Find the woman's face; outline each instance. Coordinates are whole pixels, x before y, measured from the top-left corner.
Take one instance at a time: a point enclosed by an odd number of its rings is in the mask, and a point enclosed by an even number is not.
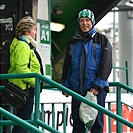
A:
[[[88,18],[80,18],[79,23],[80,27],[83,32],[87,32],[92,29],[92,25],[93,27],[91,20]]]
[[[26,34],[30,36],[34,39],[36,39],[37,29],[36,31],[36,26],[32,26],[31,31]]]

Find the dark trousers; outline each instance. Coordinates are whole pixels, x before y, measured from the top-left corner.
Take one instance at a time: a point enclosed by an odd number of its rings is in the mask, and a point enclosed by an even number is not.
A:
[[[81,121],[79,117],[79,109],[81,102],[78,100],[72,97],[72,111],[73,125],[73,129],[72,133],[85,133],[86,131],[86,129],[84,125]],[[103,133],[103,129],[104,123],[103,113],[99,112],[98,111],[98,115],[94,124],[91,130],[91,133]],[[106,91],[102,91],[98,96],[97,94],[97,103],[102,106],[105,107],[105,100],[107,93]]]
[[[6,103],[3,99],[2,101],[2,104],[5,104],[5,105],[2,105],[2,108],[8,111],[10,111],[10,105],[7,104],[7,106]],[[3,133],[9,133],[11,129],[11,126],[3,126]],[[7,118],[3,117],[1,118],[4,120],[9,120]],[[13,112],[15,113],[14,109]]]
[[[28,101],[25,106],[24,104],[24,107],[20,108],[17,108],[17,116],[25,120],[27,120],[31,119],[31,115],[33,110],[34,98],[34,88],[29,88],[28,91],[30,95],[28,99]],[[27,130],[21,127],[16,125],[16,126],[13,127],[12,133],[27,133]]]

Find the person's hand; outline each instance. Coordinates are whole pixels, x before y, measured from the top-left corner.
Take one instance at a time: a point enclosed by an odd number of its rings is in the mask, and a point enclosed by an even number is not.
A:
[[[69,94],[65,93],[63,94],[67,97],[69,97]]]
[[[92,92],[95,96],[99,94],[99,93],[96,89],[92,88],[91,88],[90,92]]]

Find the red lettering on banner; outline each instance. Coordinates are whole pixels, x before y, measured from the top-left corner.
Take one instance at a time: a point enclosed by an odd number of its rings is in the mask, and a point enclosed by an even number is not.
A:
[[[128,107],[124,105],[122,105],[122,114],[123,118],[126,118],[124,119],[129,120],[130,114],[132,112],[130,112]],[[126,132],[127,132],[127,126],[125,125],[123,125],[123,131]]]
[[[133,109],[125,105],[122,105],[122,117],[129,121],[133,123]],[[112,131],[110,131],[116,133],[116,120],[111,118],[111,127]],[[108,132],[107,131],[108,125],[108,120],[106,115],[104,115],[104,133]],[[123,132],[126,132],[124,133],[131,131],[129,132],[133,132],[133,129],[128,127],[129,126],[123,125]],[[111,111],[116,114],[116,104],[112,104],[111,107]]]
[[[116,120],[115,119],[111,119],[112,128],[112,132],[116,132]],[[111,107],[111,111],[116,114],[116,104],[112,104]]]
[[[129,116],[129,121],[133,123],[133,109],[131,109],[130,118]],[[133,129],[131,128],[130,127],[130,132],[133,132]]]
[[[107,119],[105,118],[107,118],[105,114],[104,117],[104,129],[103,129],[105,133],[107,130],[107,121],[106,123]]]

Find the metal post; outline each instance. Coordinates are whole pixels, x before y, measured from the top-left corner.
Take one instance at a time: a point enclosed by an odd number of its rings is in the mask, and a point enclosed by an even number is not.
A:
[[[108,132],[111,133],[112,133],[112,129],[111,131],[112,127],[111,123],[111,119],[108,115]],[[111,110],[111,102],[109,102],[108,105],[108,110],[112,111]]]
[[[116,103],[117,108],[116,106],[117,111],[116,109],[118,115],[122,117],[122,110],[121,97],[121,90],[120,86],[117,86],[117,90],[115,91],[117,91],[116,95],[117,93],[116,97],[117,105]],[[117,130],[117,133],[122,133],[123,132],[122,129],[122,122],[121,124],[118,120],[116,126]]]
[[[52,103],[52,127],[55,128],[55,109],[54,105],[56,104]]]
[[[35,89],[36,87],[35,92],[35,112],[34,117],[35,123],[39,118],[39,107],[40,103],[39,105],[40,101],[40,81],[37,77],[36,80],[36,82]],[[37,124],[36,126],[38,127]]]
[[[42,118],[41,118],[43,122],[45,122],[45,118],[44,111],[44,103],[41,103],[41,108],[42,116],[41,114]],[[42,127],[42,131],[45,133],[44,127],[43,129]]]
[[[126,73],[126,84],[129,86],[128,73],[128,63],[129,62],[125,61]]]
[[[114,19],[113,24],[113,66],[116,66],[116,44],[115,40],[116,42],[115,37],[115,12],[113,12],[113,21]],[[113,69],[113,82],[117,81],[116,80],[116,71],[117,70]]]
[[[66,103],[63,103],[63,133],[66,133]]]

